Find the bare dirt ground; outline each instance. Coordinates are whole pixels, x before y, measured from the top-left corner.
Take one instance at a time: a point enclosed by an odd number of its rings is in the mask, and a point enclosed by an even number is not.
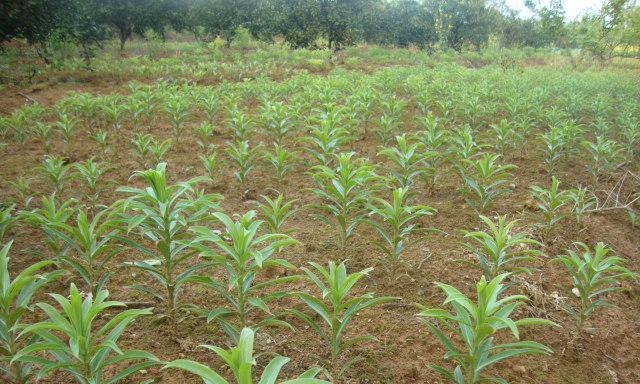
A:
[[[343,253],[334,244],[335,230],[311,218],[307,210],[298,214],[287,223],[300,244],[284,251],[284,257],[299,267],[310,261],[347,260],[351,271],[377,266],[361,288],[379,295],[399,296],[401,300],[368,310],[355,318],[349,334],[372,334],[378,339],[359,346],[355,351],[366,359],[352,368],[346,381],[352,383],[435,383],[443,381],[426,365],[430,363],[443,364],[444,351],[438,340],[415,316],[418,311],[414,304],[439,305],[445,297],[433,282],[445,282],[470,293],[480,272],[469,263],[474,259],[462,246],[461,229],[481,228],[481,222],[457,190],[460,178],[448,166],[435,191],[428,191],[421,183],[415,200],[438,209],[438,214],[421,220],[423,226],[441,229],[403,257],[409,265],[397,280],[390,282],[376,262],[383,256],[375,244],[378,238],[373,229],[363,225],[358,227],[354,240]],[[558,329],[543,327],[526,329],[522,337],[547,344],[556,352],[552,355],[513,358],[493,369],[512,383],[533,384],[640,383],[640,297],[637,285],[607,297],[616,307],[598,310],[589,321],[590,330],[577,337],[572,330],[572,319],[557,307],[554,298],[572,296],[560,286],[570,286],[567,273],[549,258],[562,253],[576,241],[591,243],[605,241],[636,270],[640,259],[640,232],[629,225],[624,212],[615,211],[587,216],[582,229],[569,217],[547,235],[532,226],[539,219],[527,188],[532,184],[547,185],[548,177],[541,164],[542,154],[532,145],[504,159],[518,166],[514,173],[514,190],[500,199],[494,209],[522,219],[519,227],[526,227],[545,243],[544,253],[548,256],[536,264],[537,270],[531,275],[521,276],[526,284],[517,289],[531,298],[530,305],[520,309],[516,317],[533,315],[548,318],[564,326]],[[191,358],[218,368],[223,365],[210,352],[196,347],[202,343],[226,345],[225,336],[217,326],[192,317],[175,328],[142,317],[131,326],[121,340],[124,348],[145,349],[164,359]],[[276,185],[268,165],[263,161],[250,175],[250,192],[242,193],[230,167],[222,165],[214,184],[205,186],[207,191],[224,194],[222,208],[227,212],[244,212],[255,207],[255,200],[273,187],[301,205],[315,200],[306,190],[312,183],[301,160],[282,185]],[[271,329],[258,335],[257,349],[281,354],[293,359],[284,369],[285,377],[301,372],[318,361],[316,357],[326,355],[321,340],[300,321],[290,318],[296,331]],[[0,92],[0,112],[7,113],[26,102],[21,93],[49,106],[69,91],[104,93],[123,91],[124,84],[109,83],[107,78],[80,83],[45,84],[24,88],[6,86]],[[45,154],[41,143],[34,137],[22,145],[13,145],[4,149],[0,177],[2,184],[0,200],[16,196],[7,183],[21,175],[31,175]],[[102,196],[107,204],[125,196],[115,192],[116,186],[139,183],[128,178],[140,165],[130,152],[132,146],[125,138],[114,136],[104,159],[114,167],[107,176],[113,185]],[[168,172],[173,182],[204,173],[195,153],[195,139],[191,134],[181,143],[173,145],[167,156]],[[107,285],[114,299],[131,302],[149,300],[125,286],[147,279],[118,264],[139,257],[134,251],[125,251],[113,261],[114,275]],[[30,248],[42,249],[42,234],[27,226],[20,226],[12,252],[12,266],[16,271],[38,260]],[[101,152],[84,129],[74,139],[71,162],[84,160]],[[220,300],[216,295],[197,286],[187,286],[181,300],[212,308]],[[194,378],[175,370],[162,370],[151,368],[145,377],[167,384],[197,382]],[[574,185],[589,177],[581,163],[562,164],[558,173],[565,185]],[[378,144],[372,137],[355,143],[353,149],[361,156],[383,164],[385,159],[377,156]],[[144,129],[158,137],[170,136],[170,127],[155,121]],[[69,275],[48,286],[48,290],[65,294],[74,275]],[[215,143],[220,149],[230,137],[221,121]],[[64,198],[77,197],[82,184],[75,179],[65,191]],[[42,383],[66,383],[70,379],[62,374],[53,374]],[[43,181],[33,178],[33,192],[43,192],[49,189]],[[409,109],[404,115],[410,130],[415,128],[412,116],[418,111]],[[278,303],[276,310],[299,304],[291,299]],[[311,289],[302,282],[290,285],[294,289]],[[257,134],[256,142],[268,142],[268,136]],[[139,382],[140,377],[134,377],[125,383]],[[267,358],[261,358],[258,365],[266,364]],[[213,269],[207,272],[215,275],[221,272]],[[42,292],[36,299],[47,300]],[[268,273],[279,274],[284,271],[273,270]]]

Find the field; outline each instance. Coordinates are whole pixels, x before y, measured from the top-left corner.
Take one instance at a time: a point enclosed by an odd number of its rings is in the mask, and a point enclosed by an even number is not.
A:
[[[564,57],[542,50],[435,54],[371,46],[346,49],[336,56],[327,51],[294,51],[270,45],[235,49],[176,42],[156,46],[134,42],[124,55],[108,49],[95,59],[91,73],[72,60],[54,70],[38,68],[27,58],[9,58],[3,64],[3,82],[0,101],[2,145],[0,242],[10,244],[8,268],[12,277],[39,261],[51,261],[33,273],[55,273],[33,296],[30,303],[48,303],[57,311],[61,306],[49,293],[67,297],[73,282],[88,297],[98,297],[101,290],[138,311],[116,344],[123,350],[143,350],[154,355],[136,358],[149,363],[121,382],[191,383],[200,380],[183,370],[162,367],[168,360],[189,359],[205,364],[229,380],[234,374],[214,352],[199,345],[234,346],[242,325],[255,328],[256,372],[261,372],[275,353],[290,358],[280,375],[290,379],[316,365],[323,368],[316,378],[341,383],[447,383],[429,363],[453,372],[458,360],[444,358],[447,346],[435,333],[466,350],[462,339],[443,324],[443,315],[426,307],[464,313],[464,300],[439,282],[455,288],[475,302],[480,278],[504,280],[494,293],[521,303],[492,315],[482,311],[472,332],[477,339],[496,345],[515,342],[515,327],[520,339],[542,344],[522,344],[513,356],[485,366],[483,376],[499,376],[511,383],[640,383],[640,295],[636,274],[640,257],[640,219],[636,218],[640,188],[640,69],[632,62],[618,62],[602,68],[571,65]],[[344,341],[337,347],[317,307],[340,293],[320,291],[322,275],[311,262],[328,269],[330,262],[345,262],[348,274],[365,271],[344,300],[369,293],[379,301],[361,297],[362,309],[345,320]],[[70,335],[51,325],[31,330],[35,340],[23,335],[6,347],[25,325],[47,321],[46,304],[28,310],[0,342],[3,367],[19,349],[57,335],[65,346]],[[65,353],[45,347],[25,352],[14,364],[41,366]],[[559,256],[572,254],[584,262],[607,251],[622,258],[579,266],[577,283]],[[53,365],[40,383],[71,383],[75,374]],[[94,330],[123,311],[118,307],[104,309],[95,319]],[[134,359],[106,367],[102,382],[133,363]],[[7,324],[7,295],[1,292],[0,318]],[[341,314],[328,310],[336,328]],[[540,318],[531,325],[512,320]],[[466,384],[474,382],[463,363]],[[314,327],[329,333],[325,341]]]

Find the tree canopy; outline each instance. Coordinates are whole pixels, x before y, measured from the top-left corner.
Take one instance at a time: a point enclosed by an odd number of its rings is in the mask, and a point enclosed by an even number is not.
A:
[[[317,47],[322,40],[329,48],[336,49],[359,41],[401,47],[468,49],[481,49],[490,43],[506,47],[530,46],[535,47],[581,48],[598,58],[605,60],[622,52],[636,52],[640,42],[640,8],[631,0],[607,0],[599,12],[587,15],[578,21],[567,22],[562,0],[545,1],[527,0],[526,4],[535,15],[530,18],[523,18],[497,0],[9,0],[0,3],[0,41],[23,37],[47,61],[51,42],[56,39],[66,39],[78,45],[87,61],[106,38],[118,37],[122,49],[134,34],[142,35],[149,29],[163,37],[167,26],[177,31],[188,30],[199,38],[212,39],[218,36],[230,42],[239,28],[247,29],[255,39],[269,41],[281,37],[294,48]]]

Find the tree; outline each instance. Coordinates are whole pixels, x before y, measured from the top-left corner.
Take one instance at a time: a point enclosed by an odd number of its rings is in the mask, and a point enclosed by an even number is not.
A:
[[[12,12],[9,16],[12,20],[7,24],[15,26],[9,37],[21,37],[26,39],[28,43],[34,47],[39,57],[47,64],[51,63],[51,57],[49,45],[55,35],[62,39],[68,36],[71,17],[75,12],[73,3],[68,0],[27,0],[23,1],[16,1]]]
[[[367,2],[366,0],[318,0],[319,12],[319,20],[323,35],[327,38],[329,47],[335,50],[340,49],[342,45],[350,43],[355,40],[358,15],[362,13],[364,6]]]
[[[146,26],[146,7],[145,0],[104,0],[99,11],[100,15],[100,20],[105,23],[114,27],[117,31],[118,38],[120,42],[120,50],[124,49],[125,42],[133,36],[134,28],[138,28],[140,30],[144,30]]]
[[[577,23],[573,25],[578,45],[600,62],[605,62],[618,55],[625,55],[629,52],[631,47],[636,47],[640,42],[640,7],[633,6],[630,0],[609,0],[604,3],[599,13],[594,15],[586,15]]]
[[[257,12],[258,18],[256,22],[259,32],[263,38],[270,39],[274,36],[281,35],[294,48],[310,47],[314,42],[322,33],[318,3],[316,0],[270,0],[262,3],[259,12]]]
[[[204,31],[212,36],[221,36],[229,43],[238,27],[247,27],[251,32],[255,34],[254,20],[256,20],[258,5],[257,0],[194,0],[188,12],[187,23],[190,30],[194,31],[196,27],[202,27]]]
[[[624,35],[624,43],[630,47],[635,47],[635,54],[637,58],[640,58],[640,6],[635,6],[626,11],[626,29]]]
[[[478,49],[487,44],[492,26],[495,24],[494,19],[496,11],[487,5],[486,0],[430,0],[431,7],[436,10],[436,23],[441,44],[450,48],[460,51],[466,46],[471,46]]]
[[[96,47],[102,48],[102,43],[110,37],[109,31],[105,25],[101,23],[98,17],[98,13],[101,5],[100,0],[73,0],[73,13],[68,15],[69,19],[64,27],[69,36],[80,48],[82,57],[87,67],[90,68],[91,59],[95,54]]]
[[[4,14],[0,37],[4,40],[16,37],[21,37],[26,39],[28,43],[34,47],[39,57],[47,64],[51,63],[50,45],[55,40],[61,40],[72,41],[80,47],[83,58],[89,64],[95,48],[109,36],[106,27],[97,19],[97,11],[102,4],[97,0],[26,0],[24,1],[11,1],[1,6],[9,12]]]
[[[511,11],[510,13],[501,15],[498,27],[500,30],[500,37],[503,46],[512,47],[540,47],[544,44],[540,34],[536,27],[536,22],[532,19],[521,19],[515,12]]]
[[[417,0],[400,0],[395,2],[385,3],[376,2],[377,7],[366,7],[375,11],[375,15],[370,11],[369,16],[364,23],[364,36],[368,41],[385,44],[392,44],[401,47],[406,47],[410,45],[415,45],[422,48],[429,46],[437,42],[438,38],[435,26],[435,15],[432,9],[428,7],[424,2]]]
[[[538,0],[526,0],[525,4],[531,11],[537,15],[538,19],[538,28],[541,35],[541,39],[544,45],[552,45],[561,46],[566,45],[567,30],[565,24],[565,11],[561,0],[551,0],[549,4],[545,6],[541,6]]]
[[[17,14],[19,13],[21,1],[13,0],[0,2],[0,42],[9,40],[16,36],[18,32],[19,23],[17,21]]]
[[[97,19],[102,23],[111,26],[116,30],[118,38],[120,42],[120,50],[124,49],[125,42],[132,38],[134,33],[142,36],[149,28],[163,37],[166,24],[172,25],[176,29],[183,29],[188,22],[186,15],[190,5],[187,1],[173,0],[94,0],[98,14]]]

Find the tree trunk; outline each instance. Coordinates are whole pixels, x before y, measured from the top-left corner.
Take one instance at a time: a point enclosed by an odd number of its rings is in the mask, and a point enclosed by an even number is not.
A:
[[[127,24],[122,24],[118,26],[119,34],[120,46],[120,50],[123,51],[125,46],[126,41],[131,37],[133,32],[133,28],[130,24],[126,23]]]
[[[46,65],[52,64],[49,55],[48,49],[45,42],[42,43],[41,42],[39,48],[36,44],[35,49],[37,54],[43,61]]]
[[[84,61],[86,69],[91,71],[91,59],[92,55],[91,48],[90,46],[86,44],[82,44],[81,46],[82,52],[82,57]]]

